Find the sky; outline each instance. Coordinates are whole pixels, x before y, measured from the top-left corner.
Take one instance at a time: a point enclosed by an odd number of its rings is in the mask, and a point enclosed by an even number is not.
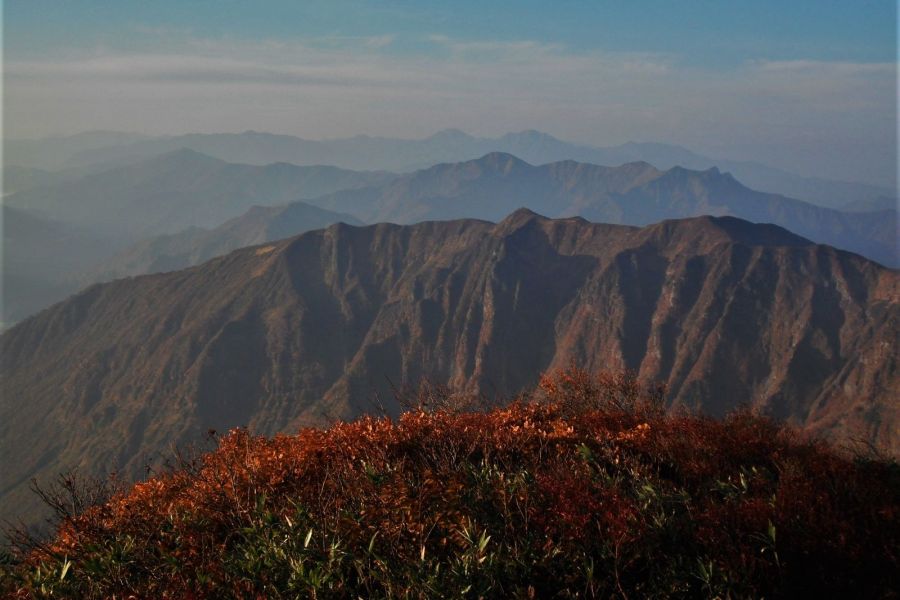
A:
[[[100,129],[159,134],[256,130],[292,134],[314,139],[367,135],[419,138],[450,127],[483,137],[534,128],[571,141],[602,146],[634,141],[676,143],[711,156],[759,161],[803,174],[895,185],[897,168],[897,8],[895,0],[615,1],[359,1],[109,0],[6,0],[3,5],[3,132],[7,138],[42,137]]]

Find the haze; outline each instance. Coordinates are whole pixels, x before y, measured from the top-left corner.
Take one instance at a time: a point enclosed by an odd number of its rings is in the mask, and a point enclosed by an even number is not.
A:
[[[371,135],[419,139],[451,126],[482,137],[534,128],[571,141],[598,146],[640,141],[675,143],[709,155],[758,161],[801,174],[895,187],[897,164],[897,103],[896,4],[892,1],[775,3],[645,2],[633,6],[564,2],[438,3],[276,2],[61,2],[9,0],[4,9],[4,137],[34,138],[102,129],[158,134],[255,130],[291,134],[313,139]]]

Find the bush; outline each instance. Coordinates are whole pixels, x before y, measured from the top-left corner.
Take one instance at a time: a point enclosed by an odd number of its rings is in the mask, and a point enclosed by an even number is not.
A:
[[[723,421],[691,416],[664,416],[660,390],[642,388],[632,374],[592,376],[570,369],[545,377],[532,397],[488,412],[409,411],[396,420],[369,418],[267,439],[237,428],[221,439],[217,449],[182,467],[148,480],[64,520],[51,542],[13,551],[3,568],[3,587],[11,597],[84,597],[386,598],[797,597],[894,597],[898,586],[900,471],[894,462],[846,458],[771,421],[742,411]]]

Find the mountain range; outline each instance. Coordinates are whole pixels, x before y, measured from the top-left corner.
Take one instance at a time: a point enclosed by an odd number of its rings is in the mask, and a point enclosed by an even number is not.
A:
[[[471,217],[496,221],[521,205],[550,216],[582,216],[597,222],[643,225],[669,218],[683,218],[705,214],[732,215],[759,222],[771,222],[789,227],[814,240],[855,251],[889,265],[897,265],[895,213],[889,211],[849,214],[774,195],[754,192],[715,168],[702,173],[674,167],[665,173],[646,163],[631,163],[613,168],[567,161],[535,167],[511,155],[492,153],[474,161],[441,165],[397,177],[379,186],[360,187],[278,207],[257,207],[211,231],[194,229],[141,241],[105,263],[83,281],[88,282],[190,266],[244,245],[272,241],[335,222],[391,222],[402,223]],[[320,215],[311,215],[312,204],[328,210]]]
[[[214,227],[256,205],[276,205],[337,190],[384,182],[394,176],[381,172],[354,172],[327,166],[303,167],[282,163],[261,166],[232,164],[186,149],[179,149],[138,163],[112,169],[55,185],[27,189],[4,198],[5,205],[43,214],[72,225],[102,233],[114,232],[132,238],[179,232],[189,226]]]
[[[232,219],[213,229],[193,228],[177,233],[150,238],[137,243],[84,274],[81,279],[84,284],[143,274],[170,271],[196,265],[239,248],[290,237],[339,222],[355,225],[364,224],[351,215],[333,212],[298,201],[287,205],[270,207],[255,206],[239,217]]]
[[[69,179],[68,174],[64,172],[54,171],[31,167],[24,167],[13,165],[9,165],[2,168],[2,174],[3,192],[4,196],[20,191],[31,188],[41,187],[45,185],[51,185]]]
[[[412,223],[421,220],[449,219],[469,217],[495,221],[521,206],[552,217],[581,216],[591,221],[635,225],[644,225],[666,219],[705,215],[731,215],[755,222],[777,224],[820,243],[825,243],[856,252],[890,266],[900,265],[897,249],[897,214],[894,210],[866,213],[844,213],[778,195],[750,190],[729,174],[714,168],[700,172],[677,167],[664,171],[642,162],[610,167],[567,161],[533,166],[509,154],[492,153],[473,161],[439,165],[396,178],[380,186],[345,190],[310,200],[312,204],[335,211],[349,213],[366,222]]]
[[[4,169],[11,165],[53,171],[65,168],[75,156],[81,153],[124,145],[150,139],[150,136],[133,133],[106,131],[89,131],[67,136],[56,136],[39,139],[4,139]]]
[[[128,476],[139,475],[148,455],[201,438],[204,431],[246,425],[258,432],[294,431],[298,426],[360,415],[380,402],[392,412],[391,390],[426,378],[464,392],[509,395],[534,385],[540,372],[574,362],[589,370],[634,368],[643,380],[667,383],[667,403],[720,416],[742,404],[838,440],[859,438],[897,454],[900,275],[860,256],[813,243],[774,225],[759,225],[729,217],[700,217],[637,227],[590,223],[580,218],[550,220],[520,209],[497,224],[475,220],[356,226],[339,224],[274,243],[244,248],[189,269],[97,284],[17,325],[0,336],[0,369],[5,395],[0,422],[5,463],[0,513],[35,517],[27,482],[76,465],[89,472],[120,468]]]
[[[328,167],[299,167],[283,163],[260,166],[231,164],[190,150],[182,149],[105,171],[53,173],[26,169],[7,169],[23,187],[5,198],[5,210],[11,211],[4,245],[7,282],[3,321],[14,322],[91,283],[116,277],[183,268],[246,245],[283,238],[340,221],[351,223],[388,221],[407,223],[428,219],[478,218],[497,221],[520,205],[554,217],[579,215],[595,221],[643,225],[669,218],[728,214],[759,222],[774,222],[816,241],[855,251],[891,266],[898,264],[895,211],[842,213],[776,195],[755,192],[716,168],[701,172],[676,167],[663,172],[641,161],[612,168],[570,161],[533,166],[509,154],[492,153],[471,161],[438,165],[400,177],[386,172],[358,172]]]
[[[191,259],[173,257],[182,252],[198,260],[267,238],[254,233],[252,225],[218,231],[219,240],[208,240],[201,229],[217,227],[259,204],[276,205],[337,190],[384,182],[394,176],[386,173],[349,171],[325,166],[301,167],[285,164],[258,166],[232,164],[183,149],[98,173],[50,172],[33,169],[7,168],[4,173],[7,189],[21,189],[3,197],[3,322],[15,322],[59,300],[126,264],[134,263],[127,250],[133,243],[148,251],[164,245],[168,252],[154,252],[143,267],[148,271],[177,268],[191,263]],[[267,226],[269,234],[285,237],[342,220],[354,222],[348,215],[332,215],[321,209],[311,207],[280,212],[280,223]],[[120,252],[126,252],[106,267],[100,267]],[[146,239],[163,234],[164,241]]]
[[[94,133],[60,139],[8,142],[6,163],[24,166],[84,168],[94,165],[123,165],[182,148],[188,148],[229,162],[260,165],[282,162],[304,165],[332,165],[353,170],[384,170],[404,172],[426,168],[438,163],[468,161],[492,152],[508,152],[534,165],[566,160],[614,166],[629,162],[645,161],[664,171],[676,166],[702,171],[714,167],[730,172],[751,188],[785,195],[832,208],[841,208],[855,202],[870,202],[885,198],[895,206],[897,189],[885,186],[801,176],[759,163],[704,156],[677,145],[631,142],[615,146],[601,147],[570,143],[534,130],[506,134],[496,138],[476,137],[450,128],[423,139],[403,139],[363,136],[330,140],[309,140],[293,136],[248,131],[241,133],[193,134],[166,137],[148,138],[127,134]],[[41,146],[55,161],[39,160]]]
[[[2,239],[0,243],[2,262],[2,324],[13,323],[76,292],[81,286],[72,279],[72,274],[81,272],[108,258],[110,252],[125,245],[122,240],[95,234],[45,217],[4,205],[2,209]]]

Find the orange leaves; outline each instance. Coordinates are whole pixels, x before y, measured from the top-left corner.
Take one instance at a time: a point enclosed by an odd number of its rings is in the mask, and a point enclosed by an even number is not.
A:
[[[542,374],[538,386],[538,398],[557,406],[565,412],[601,411],[660,416],[662,412],[666,391],[665,386],[660,384],[646,385],[639,381],[636,373],[632,371],[590,373],[573,365],[566,368]]]
[[[255,597],[272,569],[285,568],[284,582],[300,575],[321,583],[320,573],[345,563],[353,566],[332,575],[334,597],[367,596],[369,582],[347,591],[367,573],[448,574],[459,568],[463,591],[477,571],[497,564],[496,578],[520,569],[531,578],[539,563],[546,579],[542,597],[570,584],[573,597],[588,588],[577,570],[589,565],[595,581],[632,581],[635,597],[644,596],[652,574],[670,564],[691,569],[702,562],[706,573],[727,571],[730,580],[747,583],[735,597],[777,596],[772,585],[787,580],[782,564],[796,565],[799,581],[826,580],[848,563],[861,570],[896,540],[899,500],[889,484],[896,475],[889,465],[864,467],[840,458],[823,446],[803,443],[771,421],[743,413],[722,421],[688,416],[666,417],[654,407],[656,389],[643,388],[632,374],[589,375],[577,368],[542,376],[535,403],[521,401],[486,413],[412,410],[395,420],[371,418],[264,439],[237,428],[219,439],[219,448],[171,473],[148,480],[63,525],[49,550],[74,561],[73,574],[97,562],[98,547],[121,557],[123,540],[132,540],[136,573],[165,573],[142,587],[144,597],[186,597],[194,581],[204,580],[208,592],[232,588],[239,597]],[[681,572],[658,590],[661,597],[685,582],[699,581],[695,571]],[[35,554],[35,564],[52,560],[55,554]],[[259,557],[261,545],[269,549],[266,561]],[[599,596],[617,595],[616,589],[606,588]]]
[[[618,432],[615,436],[616,441],[628,441],[641,440],[645,439],[649,433],[651,428],[649,423],[643,422],[631,429]]]

